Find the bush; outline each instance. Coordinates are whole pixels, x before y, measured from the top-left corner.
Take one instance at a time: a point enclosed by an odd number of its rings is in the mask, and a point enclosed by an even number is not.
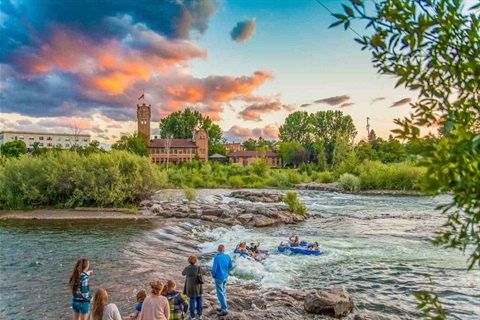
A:
[[[51,152],[37,157],[23,156],[6,160],[0,168],[0,207],[7,209],[21,209],[45,206],[73,207],[78,206],[122,206],[127,204],[136,203],[146,198],[156,189],[167,186],[167,176],[146,157],[142,157],[123,151],[114,151],[107,153],[96,153],[86,156],[69,151]]]
[[[338,185],[345,191],[356,191],[360,190],[361,185],[360,178],[348,173],[344,173],[339,179],[338,181]]]
[[[328,171],[323,171],[325,172],[313,172],[311,177],[313,178],[311,179],[317,181],[315,182],[324,183],[330,183],[335,182],[335,178],[332,174],[332,173]]]
[[[197,197],[198,196],[197,191],[193,188],[189,188],[187,187],[183,189],[184,193],[185,196],[188,201],[194,201]]]
[[[425,169],[415,166],[409,162],[386,164],[384,164],[378,161],[364,161],[359,169],[361,184],[361,188],[365,190],[375,189],[388,190],[413,190],[420,189],[420,182],[425,173]]]
[[[228,181],[230,186],[234,188],[241,188],[243,184],[242,177],[240,176],[231,176]]]
[[[269,167],[266,159],[262,157],[263,158],[255,159],[255,160],[252,166],[252,169],[255,174],[259,176],[266,176],[269,170]]]
[[[289,207],[290,211],[291,211],[297,214],[306,214],[306,208],[304,204],[299,201],[298,197],[298,193],[293,191],[288,191],[285,196],[283,200],[285,204]]]

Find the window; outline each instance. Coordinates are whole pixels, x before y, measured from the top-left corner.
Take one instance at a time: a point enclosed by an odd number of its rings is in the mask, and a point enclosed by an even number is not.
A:
[[[77,138],[75,138],[75,142],[78,142],[80,140]]]
[[[43,136],[39,136],[39,140],[43,141],[44,139],[44,137]]]
[[[70,138],[65,138],[65,141],[70,141]]]
[[[88,142],[88,138],[84,138],[83,140],[84,142]]]
[[[70,147],[70,144],[65,144],[65,147],[68,148]]]
[[[47,140],[51,141],[53,139],[51,137],[47,137]]]
[[[43,147],[45,145],[43,143],[39,143],[39,147]]]
[[[52,147],[54,145],[51,143],[47,143],[47,147]]]
[[[19,140],[24,140],[24,137],[23,136],[19,136]]]
[[[34,140],[35,138],[31,136],[30,135],[29,140]]]
[[[61,148],[62,146],[59,142],[56,146],[56,147]]]

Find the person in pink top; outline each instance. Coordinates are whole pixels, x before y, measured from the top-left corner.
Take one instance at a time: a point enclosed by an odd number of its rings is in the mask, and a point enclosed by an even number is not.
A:
[[[151,295],[147,296],[144,301],[142,307],[140,315],[140,320],[169,320],[170,316],[170,307],[167,298],[161,295],[164,286],[160,279],[156,279],[150,282],[151,291]]]

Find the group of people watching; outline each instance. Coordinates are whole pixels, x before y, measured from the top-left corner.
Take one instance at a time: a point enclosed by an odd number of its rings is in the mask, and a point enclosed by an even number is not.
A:
[[[287,242],[282,241],[280,244],[280,246],[289,247],[299,247],[301,244],[301,242],[298,236],[294,234],[293,234],[289,237],[289,241]],[[316,250],[320,250],[320,248],[318,242],[315,242],[312,244],[307,245],[308,249],[311,251]]]
[[[188,258],[189,265],[184,269],[182,273],[185,277],[185,282],[183,293],[176,291],[176,284],[174,280],[169,280],[164,284],[160,279],[155,279],[150,282],[150,295],[147,295],[147,291],[143,289],[138,292],[136,297],[137,303],[135,311],[126,317],[122,318],[118,308],[115,304],[109,303],[107,290],[101,288],[97,289],[94,296],[91,295],[89,285],[90,278],[94,272],[89,269],[89,261],[84,258],[78,260],[73,270],[69,283],[72,293],[72,309],[74,314],[73,320],[87,320],[90,313],[90,305],[91,307],[92,320],[125,320],[130,319],[151,320],[169,320],[184,319],[189,308],[190,310],[190,319],[201,319],[203,311],[202,299],[203,289],[203,277],[201,268],[196,266],[197,258],[194,254]],[[230,268],[225,271],[228,278],[228,270],[232,268],[230,264]],[[224,296],[226,300],[226,283]],[[225,308],[221,307],[226,311],[226,301],[225,303]]]
[[[92,320],[124,320],[137,318],[141,320],[169,320],[184,319],[188,310],[190,310],[190,319],[202,319],[203,309],[203,274],[201,268],[195,264],[199,261],[195,255],[191,255],[188,259],[189,264],[182,272],[185,278],[183,293],[176,292],[176,284],[174,280],[168,280],[165,285],[160,279],[155,279],[150,282],[150,296],[144,288],[138,292],[136,298],[137,304],[133,313],[126,317],[122,318],[116,305],[108,302],[108,292],[102,288],[97,289],[93,297],[90,292],[89,282],[93,272],[89,267],[89,261],[84,258],[78,260],[73,270],[69,283],[72,294],[73,320],[87,320],[90,313],[90,307],[92,300]],[[229,271],[233,266],[230,256],[226,254],[224,245],[219,245],[213,264],[212,273],[220,306],[217,310],[219,316],[224,316],[228,314],[227,305],[227,293],[226,289]]]

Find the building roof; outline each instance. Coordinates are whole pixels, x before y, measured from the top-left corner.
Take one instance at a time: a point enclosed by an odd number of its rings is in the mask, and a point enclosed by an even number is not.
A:
[[[170,148],[197,148],[197,146],[193,140],[189,139],[171,139],[171,143]],[[166,139],[154,139],[149,142],[149,147],[164,148],[165,146]]]
[[[214,154],[211,156],[209,156],[209,159],[226,159],[227,157],[217,153],[215,154]]]
[[[227,155],[227,157],[260,157],[264,156],[269,157],[280,157],[280,155],[276,153],[269,151],[237,151]]]
[[[86,137],[90,137],[90,134],[72,133],[59,133],[45,132],[41,132],[21,131],[16,131],[6,130],[4,131],[0,131],[0,134],[6,134],[4,133],[15,134],[22,134],[26,135],[30,134],[41,135],[49,136],[47,135],[56,136],[67,136]]]

